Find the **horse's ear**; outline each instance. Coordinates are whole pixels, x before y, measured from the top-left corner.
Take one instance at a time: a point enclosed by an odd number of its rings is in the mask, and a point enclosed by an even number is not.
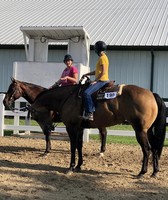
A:
[[[15,80],[12,76],[11,78],[11,81],[14,82],[15,82]]]

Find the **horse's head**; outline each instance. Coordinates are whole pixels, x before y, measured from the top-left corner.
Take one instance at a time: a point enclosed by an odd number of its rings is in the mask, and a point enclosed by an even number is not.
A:
[[[11,78],[12,83],[10,85],[3,101],[4,106],[10,107],[14,101],[22,96],[22,90],[20,86],[20,81],[16,80],[13,78]]]

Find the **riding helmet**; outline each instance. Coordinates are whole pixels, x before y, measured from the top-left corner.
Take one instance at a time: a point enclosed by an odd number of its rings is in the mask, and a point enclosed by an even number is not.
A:
[[[101,41],[97,41],[94,46],[94,48],[95,52],[99,55],[101,51],[105,51],[107,48],[107,46],[105,42]]]
[[[73,60],[73,59],[71,55],[70,54],[66,54],[64,58],[64,63],[67,61],[71,60],[72,62]]]

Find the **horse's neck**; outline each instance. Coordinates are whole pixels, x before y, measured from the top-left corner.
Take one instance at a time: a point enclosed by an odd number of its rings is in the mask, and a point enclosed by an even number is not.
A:
[[[31,104],[32,104],[40,93],[46,90],[46,88],[41,87],[37,86],[33,86],[32,88],[32,85],[28,85],[28,84],[24,87],[22,87],[23,95],[24,98]]]
[[[65,87],[57,88],[49,90],[48,90],[41,95],[42,94],[40,94],[35,102],[35,106],[44,106],[44,105],[50,108],[55,109],[60,111],[62,107],[67,101],[70,98],[77,98],[74,96],[77,96],[78,88],[77,86],[67,86]]]

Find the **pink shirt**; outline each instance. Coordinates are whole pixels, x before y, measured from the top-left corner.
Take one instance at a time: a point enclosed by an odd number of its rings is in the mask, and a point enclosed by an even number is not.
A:
[[[69,76],[73,78],[75,73],[76,75],[78,73],[78,69],[74,66],[69,67],[71,68],[65,68],[62,74],[61,78],[66,77],[64,76]],[[67,80],[63,81],[61,81],[62,86],[72,85],[73,83],[71,81]]]

